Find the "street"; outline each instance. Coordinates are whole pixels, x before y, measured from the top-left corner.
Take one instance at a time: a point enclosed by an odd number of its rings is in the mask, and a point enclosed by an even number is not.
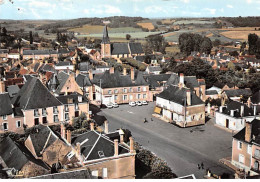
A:
[[[120,105],[119,108],[108,109],[104,109],[98,114],[106,117],[109,122],[109,131],[113,131],[119,128],[129,129],[132,133],[134,139],[146,148],[152,151],[158,156],[166,161],[173,171],[178,176],[183,176],[193,174],[198,178],[203,178],[206,172],[207,167],[214,173],[219,175],[225,173],[233,174],[231,173],[233,172],[218,162],[220,158],[231,156],[232,152],[232,134],[222,130],[214,126],[213,121],[208,121],[206,125],[188,128],[181,128],[158,119],[152,116],[153,110],[155,106],[155,103],[150,103],[146,106],[138,106],[132,107],[128,105]],[[204,164],[204,170],[199,170],[197,165],[203,162]],[[143,121],[145,117],[148,121],[146,124]]]

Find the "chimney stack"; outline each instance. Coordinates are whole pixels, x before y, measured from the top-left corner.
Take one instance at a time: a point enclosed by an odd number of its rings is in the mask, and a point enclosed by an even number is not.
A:
[[[94,123],[92,121],[90,124],[90,130],[93,131],[94,131]]]
[[[110,74],[114,74],[114,67],[111,67],[110,70]]]
[[[60,125],[61,129],[61,137],[65,139],[66,137],[66,131],[65,127],[61,122],[61,127]]]
[[[240,116],[243,117],[244,115],[244,105],[241,105]]]
[[[234,117],[234,114],[235,110],[230,110],[230,116]]]
[[[251,98],[249,97],[247,101],[247,104],[250,109],[251,107]]]
[[[127,69],[125,68],[123,68],[123,75],[126,76],[127,74]]]
[[[129,137],[130,143],[130,153],[134,153],[134,142],[132,137]]]
[[[89,79],[92,80],[93,80],[93,76],[92,69],[89,69]]]
[[[3,80],[1,80],[0,83],[0,93],[4,93],[5,91],[5,84]]]
[[[67,130],[67,139],[68,143],[72,144],[71,143],[71,131],[69,130]]]
[[[251,140],[252,126],[252,124],[251,123],[246,121],[246,125],[245,136],[245,141],[250,142]]]
[[[104,121],[105,127],[104,133],[106,134],[110,133],[108,131],[108,121],[106,120]]]
[[[256,105],[252,106],[254,107],[254,116],[258,115],[257,114],[257,112]]]
[[[80,71],[78,70],[76,70],[76,78],[80,73]]]
[[[192,91],[188,90],[186,92],[187,101],[187,105],[190,106],[191,104],[191,92]]]
[[[69,67],[67,67],[67,74],[70,74]]]
[[[120,139],[120,143],[124,143],[124,132],[121,128],[119,131]]]
[[[135,72],[134,74],[134,69],[135,68],[131,67],[131,80],[134,81],[135,75],[134,76]]]
[[[115,139],[114,142],[114,156],[118,156],[118,139]]]
[[[220,106],[219,108],[219,112],[222,113],[223,111],[223,106]]]
[[[180,79],[179,83],[180,87],[184,87],[184,74],[182,73],[180,73]]]
[[[80,151],[80,143],[79,142],[77,143],[76,144],[77,155],[80,156],[81,152]]]

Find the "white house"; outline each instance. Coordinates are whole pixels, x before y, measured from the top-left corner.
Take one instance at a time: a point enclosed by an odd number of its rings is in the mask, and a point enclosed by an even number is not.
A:
[[[68,70],[73,71],[74,70],[74,66],[71,62],[67,61],[63,61],[65,62],[59,62],[59,63],[55,65],[55,70],[60,71],[64,71]]]

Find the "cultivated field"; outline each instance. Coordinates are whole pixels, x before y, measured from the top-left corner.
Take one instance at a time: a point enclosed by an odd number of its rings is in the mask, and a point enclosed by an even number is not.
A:
[[[224,31],[226,32],[221,32],[220,34],[231,39],[247,40],[248,38],[248,34],[253,33],[258,34],[256,35],[260,36],[260,31]]]
[[[149,30],[153,30],[154,29],[154,25],[150,22],[144,23],[145,22],[141,23],[136,23],[143,28],[147,28]]]
[[[172,24],[176,25],[180,24],[178,25],[185,24],[211,24],[215,23],[215,21],[201,20],[178,20],[180,21],[176,21]]]

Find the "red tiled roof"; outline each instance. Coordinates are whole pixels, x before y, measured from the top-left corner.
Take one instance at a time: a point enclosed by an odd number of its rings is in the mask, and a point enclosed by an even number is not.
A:
[[[47,81],[50,79],[53,74],[52,72],[46,72],[45,76],[46,76]]]
[[[28,73],[29,71],[25,69],[21,69],[19,72],[20,75],[24,75]]]

